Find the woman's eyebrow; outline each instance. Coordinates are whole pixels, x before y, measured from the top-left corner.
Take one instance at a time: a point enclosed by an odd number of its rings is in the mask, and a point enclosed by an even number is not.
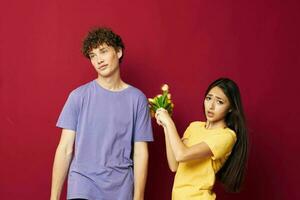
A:
[[[224,101],[226,100],[220,97],[216,96],[216,98],[220,100]]]

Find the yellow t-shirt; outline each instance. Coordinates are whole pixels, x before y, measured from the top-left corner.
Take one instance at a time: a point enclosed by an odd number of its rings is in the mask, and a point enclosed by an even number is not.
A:
[[[175,177],[172,194],[172,200],[213,200],[217,197],[212,191],[213,186],[215,182],[215,175],[218,171],[223,165],[230,154],[233,147],[236,141],[236,135],[234,131],[228,128],[224,128],[208,129],[205,128],[205,122],[192,122],[187,129],[184,134],[182,139],[187,139],[186,145],[189,147],[199,143],[204,142],[208,145],[212,152],[213,156],[207,159],[199,161],[200,160],[195,160],[179,163],[179,165]]]

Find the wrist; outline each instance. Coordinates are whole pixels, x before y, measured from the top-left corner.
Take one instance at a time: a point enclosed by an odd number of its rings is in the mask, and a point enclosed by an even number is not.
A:
[[[143,200],[144,199],[143,194],[142,194],[138,192],[134,194],[133,200]]]
[[[166,129],[170,129],[173,125],[174,127],[174,123],[172,119],[171,118],[168,120],[166,120],[165,127],[164,128]]]

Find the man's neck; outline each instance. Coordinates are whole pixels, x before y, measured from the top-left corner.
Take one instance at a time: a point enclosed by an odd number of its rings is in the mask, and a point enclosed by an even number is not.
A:
[[[98,78],[96,80],[99,85],[104,88],[111,91],[119,91],[124,89],[128,87],[128,85],[124,82],[122,80],[120,77],[121,76],[108,77],[104,77],[98,76]]]

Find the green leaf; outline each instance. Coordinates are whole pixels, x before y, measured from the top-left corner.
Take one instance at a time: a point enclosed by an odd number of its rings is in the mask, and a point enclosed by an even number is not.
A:
[[[166,105],[167,98],[167,94],[165,91],[162,97],[162,107],[164,107],[165,109]]]
[[[160,97],[158,97],[157,100],[159,107],[162,107],[163,106],[162,101],[162,96]]]

